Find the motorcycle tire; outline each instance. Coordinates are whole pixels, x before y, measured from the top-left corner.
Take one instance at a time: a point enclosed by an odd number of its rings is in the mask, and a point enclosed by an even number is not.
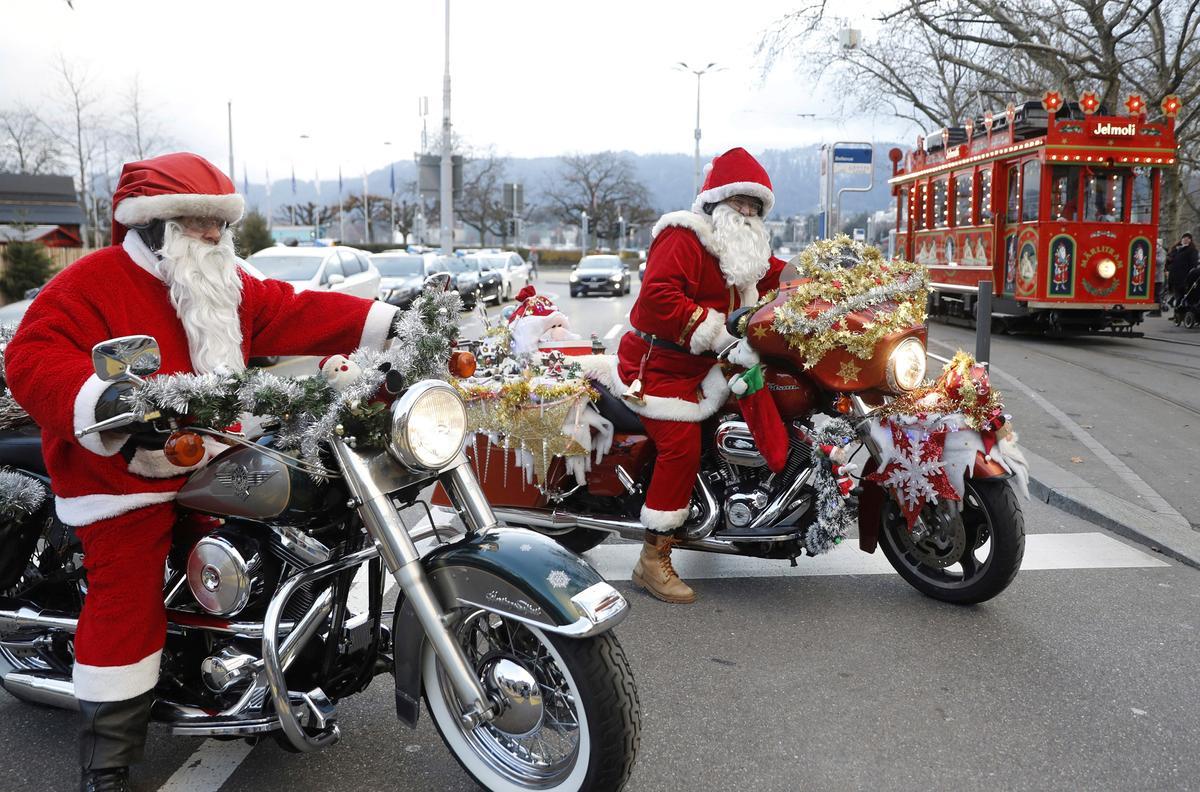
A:
[[[609,532],[596,529],[576,528],[561,534],[549,536],[564,547],[579,555],[592,549],[601,544],[610,536]]]
[[[908,583],[926,596],[953,604],[972,605],[991,599],[1000,593],[1011,583],[1021,566],[1025,544],[1023,516],[1015,493],[1005,480],[968,480],[964,500],[964,523],[975,527],[965,532],[974,560],[970,574],[961,560],[956,563],[963,572],[959,575],[921,561],[911,545],[906,547],[907,524],[893,503],[884,509],[879,544],[891,565]],[[990,540],[990,547],[986,558],[980,562],[974,553]]]
[[[559,714],[575,715],[577,740],[571,757],[557,764],[525,761],[513,737],[489,723],[467,730],[457,715],[459,704],[449,681],[441,674],[432,646],[426,642],[422,659],[424,696],[430,716],[441,737],[462,768],[483,788],[497,792],[524,792],[535,789],[550,792],[606,791],[622,789],[631,773],[640,744],[640,706],[630,666],[616,637],[611,632],[579,640],[555,635],[481,611],[461,612],[454,629],[471,665],[477,668],[507,653],[504,646],[526,645],[521,639],[536,639],[536,664],[544,673],[550,663],[571,695],[558,697]],[[476,632],[461,629],[472,620],[484,619],[484,629],[494,629],[501,642],[493,648],[485,638],[481,650]],[[540,683],[552,677],[537,677],[545,701],[553,696],[552,688]],[[541,740],[543,726],[549,719],[543,714],[532,737]],[[528,669],[533,659],[530,655],[512,654]],[[553,718],[555,725],[569,727],[558,718]]]

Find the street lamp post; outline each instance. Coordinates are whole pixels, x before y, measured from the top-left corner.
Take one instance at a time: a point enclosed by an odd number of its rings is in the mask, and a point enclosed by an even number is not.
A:
[[[619,233],[618,252],[623,251],[625,246],[625,219],[622,214],[618,217]]]
[[[443,87],[443,113],[440,173],[441,233],[441,247],[444,254],[453,254],[454,239],[452,142],[451,107],[450,44],[450,0],[445,0],[445,57]]]
[[[696,120],[694,134],[695,143],[694,160],[693,194],[698,196],[702,182],[701,176],[700,153],[701,130],[700,121],[700,97],[701,77],[706,73],[720,70],[715,62],[711,62],[702,68],[696,69],[681,61],[677,63],[681,69],[696,75],[697,82],[696,93]]]
[[[314,205],[313,222],[314,220],[313,240],[314,244],[318,242],[320,237],[320,198],[321,200],[319,174],[314,163],[314,185],[316,193],[316,201]],[[300,141],[312,141],[312,139],[308,134],[304,133],[300,135]],[[311,153],[311,146],[305,149]]]
[[[390,152],[390,148],[388,148],[389,156],[389,189],[390,225],[388,243],[389,245],[394,243],[395,229],[396,231],[395,202],[394,164],[391,160]],[[384,141],[382,146],[391,147],[391,141]]]
[[[581,257],[586,256],[588,231],[588,215],[585,209],[581,213]]]

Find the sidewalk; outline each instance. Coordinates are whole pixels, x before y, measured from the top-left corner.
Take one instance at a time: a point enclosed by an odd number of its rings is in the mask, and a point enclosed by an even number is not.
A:
[[[1200,568],[1200,534],[1185,521],[1174,515],[1161,514],[1140,507],[1084,480],[1027,448],[1021,448],[1030,463],[1030,493],[1034,497],[1073,515],[1144,545],[1155,551],[1194,567]]]

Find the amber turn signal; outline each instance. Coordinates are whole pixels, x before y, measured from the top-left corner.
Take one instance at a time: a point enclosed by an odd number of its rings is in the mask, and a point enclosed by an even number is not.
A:
[[[838,413],[845,415],[850,413],[852,410],[852,402],[848,395],[839,395],[835,402],[835,407]]]
[[[459,379],[465,379],[470,377],[475,373],[477,366],[475,356],[470,352],[458,350],[452,353],[449,362],[449,369],[451,374]]]
[[[164,446],[164,453],[168,461],[172,464],[179,467],[191,467],[201,462],[204,458],[206,449],[203,439],[199,434],[189,431],[176,431],[169,436]]]

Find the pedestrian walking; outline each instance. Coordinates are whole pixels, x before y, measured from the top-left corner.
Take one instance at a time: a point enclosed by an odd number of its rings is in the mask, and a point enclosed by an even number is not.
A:
[[[531,268],[531,278],[534,279],[538,278],[539,253],[537,249],[533,248],[530,252],[529,260]]]
[[[1186,285],[1188,274],[1200,261],[1191,233],[1184,233],[1177,244],[1170,251],[1167,255],[1167,286],[1172,296],[1172,305],[1178,307],[1182,301]]]
[[[1167,267],[1167,251],[1163,240],[1160,236],[1156,239],[1155,250],[1155,276],[1153,297],[1156,306],[1154,310],[1150,312],[1150,316],[1161,316],[1163,304],[1165,297],[1165,288],[1167,277],[1166,271]]]

